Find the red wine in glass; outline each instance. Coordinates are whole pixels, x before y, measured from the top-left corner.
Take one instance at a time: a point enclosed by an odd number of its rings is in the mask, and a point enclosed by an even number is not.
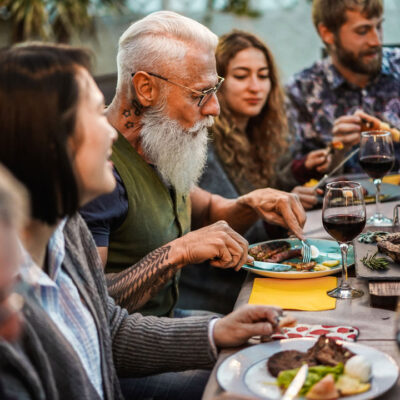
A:
[[[376,211],[374,215],[367,220],[367,224],[378,226],[388,226],[392,225],[392,220],[384,216],[380,210],[380,192],[382,179],[392,168],[395,160],[393,143],[391,133],[387,131],[369,131],[367,132],[362,132],[361,135],[359,158],[360,164],[365,171],[373,180],[376,190]]]
[[[371,155],[369,156],[363,157],[359,159],[360,164],[363,169],[371,178],[376,179],[380,179],[384,177],[392,168],[395,160],[394,157],[383,155]]]
[[[349,244],[356,236],[362,232],[366,222],[366,211],[362,188],[360,184],[356,182],[346,181],[340,181],[327,184],[323,203],[322,218],[322,222],[325,229],[338,243],[341,251],[342,259],[342,278],[340,284],[335,288],[327,292],[328,295],[335,298],[346,299],[361,297],[363,292],[350,286],[348,281],[347,266],[347,253]]]
[[[326,231],[335,239],[339,242],[343,243],[347,243],[353,240],[357,236],[361,233],[365,226],[366,221],[365,216],[356,215],[336,214],[338,215],[333,215],[323,218],[323,225]]]

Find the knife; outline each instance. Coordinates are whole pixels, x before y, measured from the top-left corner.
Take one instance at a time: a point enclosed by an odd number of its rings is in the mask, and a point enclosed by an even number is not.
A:
[[[277,263],[263,262],[254,260],[252,263],[248,262],[245,264],[267,271],[281,272],[290,270],[292,268],[290,265]]]
[[[358,146],[358,148],[354,150],[345,157],[336,167],[327,174],[325,174],[322,178],[314,187],[314,189],[317,189],[323,186],[327,180],[328,179],[336,173],[346,162],[359,152],[360,148]]]
[[[294,400],[301,389],[306,379],[308,371],[308,366],[307,364],[303,364],[303,365],[298,371],[296,375],[288,387],[283,396],[281,400]]]

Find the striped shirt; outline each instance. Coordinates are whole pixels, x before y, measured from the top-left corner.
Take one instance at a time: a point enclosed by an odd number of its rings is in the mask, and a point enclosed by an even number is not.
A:
[[[48,246],[47,259],[49,275],[37,266],[28,253],[24,250],[23,262],[21,268],[21,274],[23,278],[32,287],[37,300],[71,345],[76,352],[91,382],[102,399],[103,393],[101,369],[99,340],[96,326],[91,314],[80,298],[77,288],[70,277],[66,274],[62,267],[65,254],[65,245],[63,231],[66,219],[59,224],[50,240]]]

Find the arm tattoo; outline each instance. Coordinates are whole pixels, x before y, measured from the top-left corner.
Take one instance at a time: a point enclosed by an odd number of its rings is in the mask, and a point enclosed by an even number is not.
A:
[[[131,267],[119,273],[114,273],[106,274],[106,279],[109,293],[119,305],[126,308],[130,313],[133,312],[142,306],[159,291],[166,282],[173,276],[177,269],[177,265],[168,263],[168,256],[171,246],[164,246],[153,251]]]

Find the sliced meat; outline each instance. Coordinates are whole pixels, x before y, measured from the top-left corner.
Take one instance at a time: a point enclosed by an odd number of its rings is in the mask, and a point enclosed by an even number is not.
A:
[[[307,363],[308,366],[323,365],[336,366],[339,362],[344,363],[355,354],[336,342],[335,340],[322,335],[312,347],[305,353],[294,350],[288,350],[276,353],[269,358],[267,362],[267,367],[270,374],[276,378],[281,371],[300,367],[303,363]]]
[[[268,370],[272,376],[277,377],[280,372],[284,370],[297,368],[301,366],[303,363],[308,362],[307,358],[307,354],[296,350],[289,350],[276,353],[269,358],[267,362],[267,366]]]
[[[346,364],[344,363],[355,354],[353,353],[339,344],[334,340],[323,335],[319,337],[319,338],[315,345],[307,351],[308,357],[311,360],[315,361],[319,364],[324,365],[334,366],[340,363]]]
[[[273,255],[274,256],[270,257],[266,260],[264,261],[278,263],[288,259],[295,258],[301,256],[301,249],[292,249],[284,251],[283,251]]]
[[[249,254],[254,257],[258,261],[266,261],[270,257],[276,254],[290,249],[290,243],[283,241],[278,241],[276,242],[260,244],[249,249]]]

